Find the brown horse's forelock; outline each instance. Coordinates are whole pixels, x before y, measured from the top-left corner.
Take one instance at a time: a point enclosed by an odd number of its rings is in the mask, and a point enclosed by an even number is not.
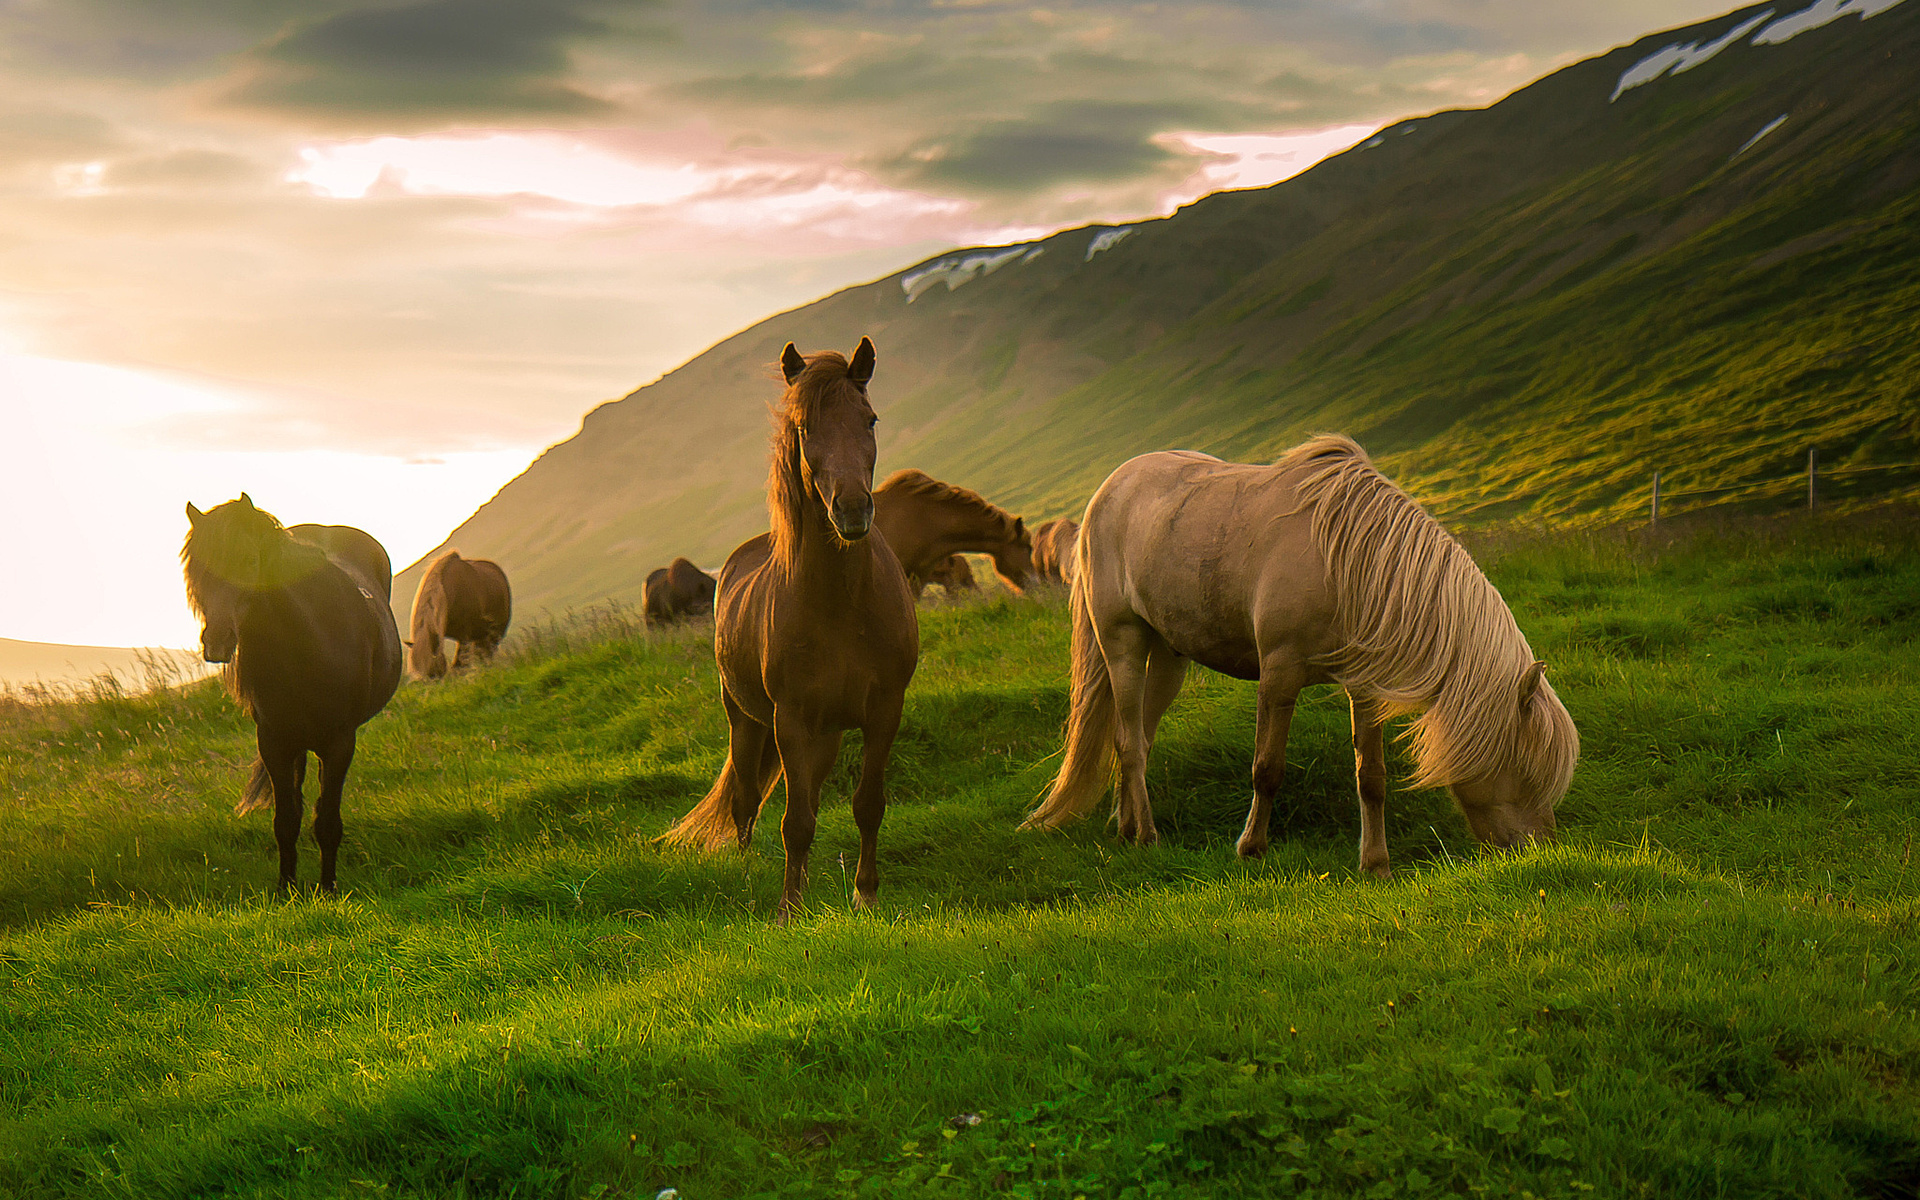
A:
[[[849,362],[837,352],[827,351],[806,358],[807,366],[788,388],[773,414],[774,424],[768,490],[768,501],[774,557],[789,571],[795,566],[802,525],[809,501],[800,442],[802,428],[845,388],[861,389],[848,378]],[[838,543],[838,532],[829,520],[826,524]]]
[[[304,578],[327,561],[324,551],[292,538],[276,518],[261,510],[232,500],[208,511],[191,527],[180,552],[189,600],[196,614],[205,619],[209,605],[228,603],[242,593],[272,590]]]
[[[1511,766],[1529,778],[1548,805],[1559,799],[1570,781],[1578,744],[1572,721],[1546,684],[1522,705],[1523,690],[1534,663],[1532,651],[1503,600],[1463,547],[1412,499],[1373,468],[1363,449],[1346,437],[1317,436],[1289,452],[1277,465],[1306,472],[1297,485],[1303,506],[1313,508],[1312,527],[1346,643],[1323,662],[1338,682],[1393,716],[1424,709],[1408,731],[1417,768],[1416,787],[1470,781]]]

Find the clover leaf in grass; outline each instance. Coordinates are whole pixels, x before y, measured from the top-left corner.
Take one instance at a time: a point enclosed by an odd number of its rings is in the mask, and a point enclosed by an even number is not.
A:
[[[1484,1126],[1504,1136],[1517,1133],[1524,1114],[1521,1109],[1503,1106],[1491,1109],[1482,1122]]]

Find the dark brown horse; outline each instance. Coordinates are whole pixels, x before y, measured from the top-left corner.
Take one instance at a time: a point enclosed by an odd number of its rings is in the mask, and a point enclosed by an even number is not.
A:
[[[953,554],[934,567],[925,582],[942,586],[950,598],[964,591],[978,591],[978,585],[970,565],[963,554]]]
[[[1079,524],[1071,518],[1057,518],[1042,524],[1033,531],[1032,538],[1034,571],[1037,578],[1045,582],[1071,583],[1073,576],[1075,548],[1079,531]]]
[[[441,645],[444,638],[459,644],[452,668],[463,668],[475,661],[490,662],[511,621],[511,591],[504,571],[490,560],[461,558],[457,550],[450,550],[430,565],[420,581],[411,610],[407,668],[414,679],[439,679],[450,670]]]
[[[667,567],[654,570],[645,581],[645,616],[649,625],[665,625],[684,618],[709,614],[713,611],[717,580],[684,557],[676,557]]]
[[[863,732],[863,768],[851,805],[860,836],[855,903],[868,908],[877,891],[877,832],[885,810],[884,773],[918,655],[917,617],[905,575],[883,536],[873,536],[874,415],[865,391],[876,360],[872,344],[864,337],[851,362],[830,351],[804,360],[790,343],[781,357],[787,389],[776,420],[768,493],[772,530],[737,547],[722,569],[716,607],[715,648],[730,736],[728,760],[709,793],[660,840],[714,850],[731,842],[747,847],[760,809],[783,774],[788,796],[781,828],[786,862],[779,918],[784,923],[800,910],[821,790],[847,728]]]
[[[990,503],[977,493],[936,479],[919,470],[907,469],[891,473],[873,493],[874,519],[905,571],[915,596],[920,594],[935,568],[954,553],[969,552],[992,555],[996,576],[1015,594],[1023,592],[1032,571],[1032,545],[1022,519]]]
[[[318,547],[331,558],[356,571],[364,579],[379,584],[377,590],[383,599],[391,599],[392,569],[390,559],[383,546],[370,535],[355,527],[303,524],[287,528],[287,532],[296,539]]]
[[[350,557],[333,558],[317,545],[295,538],[244,494],[205,513],[187,505],[191,528],[181,552],[189,601],[203,622],[203,658],[228,665],[223,675],[231,693],[256,724],[258,756],[236,812],[263,806],[271,790],[279,855],[279,889],[293,886],[308,752],[320,757],[321,785],[312,829],[321,852],[320,887],[329,894],[336,889],[336,858],[342,835],[341,796],[361,725],[378,713],[395,691],[401,674],[401,643],[381,582]]]

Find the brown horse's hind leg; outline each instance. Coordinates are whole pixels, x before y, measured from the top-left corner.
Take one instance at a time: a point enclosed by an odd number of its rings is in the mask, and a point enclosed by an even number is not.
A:
[[[466,640],[462,640],[457,643],[458,648],[451,668],[456,671],[470,667],[474,657],[472,643]]]
[[[272,782],[274,798],[274,829],[279,857],[278,889],[284,894],[294,886],[298,854],[298,838],[304,813],[303,787],[306,765],[306,752],[304,747],[286,742],[263,731],[258,736],[259,753]]]
[[[1121,840],[1150,846],[1158,842],[1144,776],[1150,741],[1146,719],[1149,659],[1157,642],[1164,646],[1157,633],[1141,623],[1127,621],[1111,623],[1100,629],[1100,644],[1105,658],[1115,706],[1114,739],[1120,769],[1116,809]]]
[[[329,894],[336,892],[336,861],[343,834],[341,803],[345,779],[353,759],[356,745],[356,733],[349,732],[319,754],[321,787],[316,803],[313,832],[321,854],[320,889]]]
[[[723,769],[721,786],[729,800],[733,822],[740,847],[744,849],[749,846],[759,812],[770,791],[770,771],[778,771],[777,749],[772,731],[742,710],[723,687],[722,698],[729,725],[729,754]]]
[[[807,859],[815,834],[820,791],[837,755],[842,736],[839,731],[825,732],[810,729],[776,707],[774,734],[785,779],[787,794],[781,829],[785,859],[785,871],[778,920],[783,925],[802,911],[807,875]]]
[[[1357,789],[1361,813],[1360,870],[1379,878],[1390,878],[1391,871],[1384,827],[1384,805],[1386,790],[1386,775],[1384,758],[1383,725],[1372,704],[1350,694],[1353,744],[1355,751]]]
[[[1299,687],[1297,680],[1290,671],[1263,669],[1257,692],[1256,743],[1252,775],[1253,797],[1246,823],[1236,847],[1239,856],[1248,858],[1262,856],[1269,846],[1268,831],[1272,809],[1284,779],[1287,745]]]
[[[860,851],[855,880],[854,906],[862,910],[870,908],[875,900],[879,880],[877,868],[877,834],[883,818],[886,804],[884,777],[891,746],[897,734],[902,709],[897,703],[889,711],[875,715],[864,728],[862,774],[852,802],[853,813],[860,836]]]

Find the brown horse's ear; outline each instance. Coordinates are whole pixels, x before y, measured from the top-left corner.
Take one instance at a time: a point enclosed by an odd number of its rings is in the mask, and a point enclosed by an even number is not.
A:
[[[789,342],[782,353],[781,364],[786,382],[790,385],[794,383],[806,367],[805,359],[800,355],[794,343]]]
[[[1022,517],[1015,517],[1013,528],[1016,539],[1027,534],[1026,528]]]
[[[244,491],[239,498],[239,502],[249,509],[255,509],[256,507],[249,494]]]
[[[873,375],[876,355],[874,346],[869,338],[863,337],[849,364],[848,376],[851,381],[862,386],[866,385]]]
[[[186,506],[186,514],[189,518],[191,525],[197,526],[204,515],[193,503],[188,502]]]
[[[1544,679],[1546,663],[1540,660],[1535,660],[1521,682],[1519,694],[1519,703],[1523,709],[1531,703]]]

